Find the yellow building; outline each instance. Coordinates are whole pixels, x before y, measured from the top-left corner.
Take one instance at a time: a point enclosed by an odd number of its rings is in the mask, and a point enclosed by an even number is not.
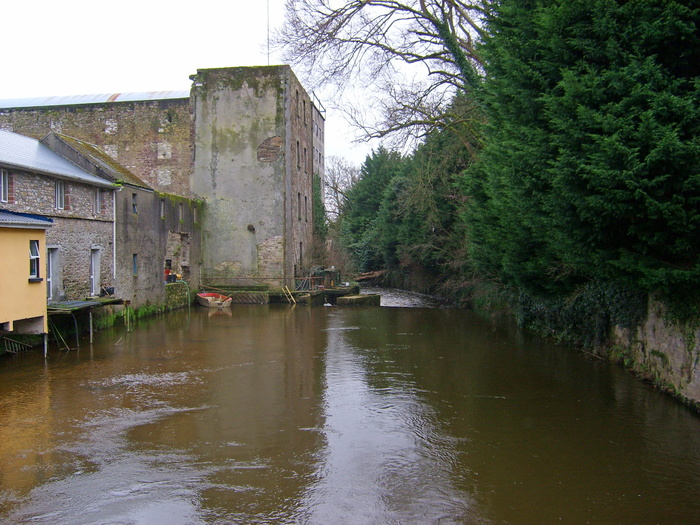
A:
[[[46,272],[46,229],[52,225],[52,220],[41,216],[7,211],[0,208],[0,335],[15,334],[47,334],[47,309],[45,276]]]

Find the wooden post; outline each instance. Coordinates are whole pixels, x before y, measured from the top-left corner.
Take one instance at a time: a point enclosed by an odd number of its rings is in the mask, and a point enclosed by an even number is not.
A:
[[[92,308],[90,308],[89,311],[89,327],[90,338],[89,340],[91,345],[93,342],[93,321]]]
[[[78,326],[77,319],[74,313],[72,311],[71,313],[72,317],[73,317],[75,329],[76,343],[76,348],[79,349],[79,331]]]

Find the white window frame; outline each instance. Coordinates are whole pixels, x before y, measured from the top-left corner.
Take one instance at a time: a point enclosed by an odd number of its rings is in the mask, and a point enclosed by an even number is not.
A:
[[[58,297],[58,274],[60,265],[59,258],[59,249],[56,247],[47,247],[47,271],[46,275],[47,289],[47,299],[52,300]]]
[[[55,208],[61,210],[65,209],[65,185],[64,181],[57,180],[55,183]]]
[[[29,278],[33,280],[40,279],[40,257],[39,240],[29,240],[29,260],[30,258]]]
[[[98,296],[101,290],[101,248],[97,247],[92,247],[90,253],[90,291],[92,296]]]
[[[8,202],[9,198],[9,174],[7,170],[3,169],[0,172],[0,202],[4,202],[4,203]]]

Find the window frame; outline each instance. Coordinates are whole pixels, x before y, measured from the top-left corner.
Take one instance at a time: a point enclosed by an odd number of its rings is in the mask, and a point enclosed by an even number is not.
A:
[[[40,258],[41,258],[40,245],[39,240],[29,240],[29,282],[39,282],[43,280],[41,277]]]
[[[0,169],[0,202],[7,203],[9,202],[9,172],[5,169]]]
[[[94,197],[94,211],[95,215],[100,215],[103,213],[102,196],[102,188],[95,188]]]
[[[61,180],[55,180],[55,208],[61,210],[65,210],[65,182]]]

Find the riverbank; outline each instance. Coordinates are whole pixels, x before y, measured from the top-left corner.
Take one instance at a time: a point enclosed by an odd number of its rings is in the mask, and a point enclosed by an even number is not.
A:
[[[671,313],[666,305],[658,299],[611,284],[591,283],[567,297],[537,299],[515,290],[507,290],[487,281],[473,283],[465,290],[454,290],[452,300],[459,302],[462,307],[485,312],[492,316],[503,316],[515,319],[518,325],[557,342],[575,346],[587,354],[617,363],[639,379],[664,392],[700,414],[700,319],[683,319]],[[450,304],[450,300],[435,298],[436,303]],[[386,273],[384,282],[391,282],[391,275]]]

